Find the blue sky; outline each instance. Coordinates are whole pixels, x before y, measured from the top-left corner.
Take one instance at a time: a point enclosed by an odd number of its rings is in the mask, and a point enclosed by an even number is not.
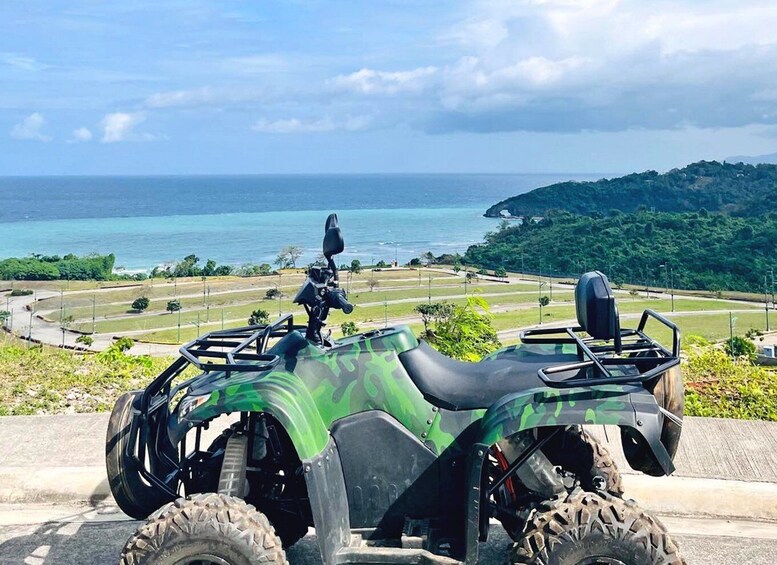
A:
[[[63,2],[4,2],[0,22],[0,174],[167,174],[425,172],[624,172],[652,168],[663,170],[695,160],[777,152],[777,5],[771,0],[551,0],[448,2],[418,0],[372,1],[244,1],[113,2],[72,0]]]

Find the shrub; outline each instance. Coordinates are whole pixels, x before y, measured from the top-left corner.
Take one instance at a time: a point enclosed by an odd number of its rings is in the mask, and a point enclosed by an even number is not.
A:
[[[501,346],[491,319],[488,303],[482,297],[469,297],[464,306],[445,303],[420,304],[415,310],[421,313],[425,328],[421,336],[440,352],[452,358],[468,361],[477,361]]]
[[[276,287],[267,290],[265,294],[265,299],[270,300],[274,299],[279,298],[283,295],[280,289]]]
[[[10,296],[14,297],[31,295],[35,292],[34,291],[30,289],[14,289],[10,292]]]
[[[724,343],[724,349],[729,356],[736,357],[743,357],[750,361],[754,360],[756,356],[756,348],[753,342],[747,338],[739,336],[734,336],[732,339],[728,340]]]
[[[686,385],[685,402],[685,414],[693,416],[701,416],[746,419],[757,419],[777,421],[777,380],[773,372],[752,364],[744,357],[732,358],[719,348],[711,346],[687,346],[688,357],[682,368]]]
[[[167,311],[171,313],[176,312],[181,310],[182,308],[180,301],[177,299],[167,301],[166,310]]]
[[[358,326],[352,321],[345,321],[341,326],[341,331],[344,336],[348,336],[355,335],[359,330]]]
[[[135,343],[133,339],[125,336],[120,338],[116,340],[112,346],[116,348],[120,352],[124,353],[128,351],[133,347]]]
[[[94,341],[94,340],[91,336],[87,335],[81,335],[75,339],[76,343],[84,345],[87,347],[91,347],[93,345]]]

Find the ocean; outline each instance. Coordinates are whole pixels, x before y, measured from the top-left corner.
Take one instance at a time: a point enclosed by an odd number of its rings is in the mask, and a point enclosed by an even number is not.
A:
[[[470,244],[481,242],[485,233],[496,228],[498,220],[481,216],[488,207],[502,199],[562,180],[594,180],[602,175],[547,174],[543,175],[293,175],[130,177],[0,177],[0,258],[33,254],[60,254],[115,253],[116,265],[132,273],[175,261],[193,252],[203,260],[214,259],[220,264],[272,263],[281,247],[292,244],[301,246],[305,252],[299,264],[311,262],[320,251],[324,222],[328,213],[337,212],[347,247],[337,262],[349,262],[356,257],[365,263],[397,259],[403,263],[429,250],[436,254],[464,252]]]

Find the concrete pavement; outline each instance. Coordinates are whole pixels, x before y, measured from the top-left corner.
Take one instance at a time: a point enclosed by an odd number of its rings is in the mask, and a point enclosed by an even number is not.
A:
[[[586,427],[600,438],[615,457],[624,476],[627,495],[654,512],[663,513],[777,520],[777,423],[688,417],[685,421],[682,440],[675,461],[678,470],[672,477],[654,478],[633,472],[623,458],[620,446],[620,437],[618,428]],[[94,504],[111,499],[104,468],[104,446],[108,413],[73,415],[0,417],[0,503],[59,502],[88,501]],[[204,439],[206,443],[233,420],[227,417],[212,424]]]
[[[29,505],[18,506],[0,505],[0,565],[67,565],[85,563],[111,564],[117,562],[121,549],[138,524],[121,515],[114,507],[105,506],[98,509],[74,506]],[[689,565],[719,565],[723,563],[746,563],[750,565],[774,565],[777,561],[777,525],[762,522],[677,518],[661,515],[662,520],[672,533]],[[481,565],[502,565],[511,541],[500,526],[493,524],[488,542],[481,545]],[[294,565],[320,565],[321,561],[315,536],[313,530],[287,552],[288,561]]]

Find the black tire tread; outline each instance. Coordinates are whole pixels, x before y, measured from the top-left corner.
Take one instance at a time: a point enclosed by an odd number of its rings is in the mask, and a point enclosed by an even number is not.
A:
[[[549,563],[553,553],[559,545],[581,539],[591,532],[600,532],[614,538],[627,539],[632,543],[641,545],[650,559],[649,563],[657,565],[685,565],[677,546],[670,537],[664,525],[657,519],[646,513],[634,503],[604,494],[578,491],[565,500],[537,512],[530,521],[523,538],[511,548],[507,565],[532,564],[538,565]]]
[[[240,499],[216,493],[204,493],[178,499],[164,506],[152,514],[127,542],[121,554],[119,565],[145,565],[165,546],[214,534],[250,549],[253,563],[289,565],[281,542],[266,516]]]
[[[590,434],[586,430],[581,430],[581,436],[582,442],[592,450],[594,463],[593,467],[594,471],[604,477],[607,483],[607,492],[614,496],[622,498],[624,492],[622,476],[612,456],[604,446]]]

